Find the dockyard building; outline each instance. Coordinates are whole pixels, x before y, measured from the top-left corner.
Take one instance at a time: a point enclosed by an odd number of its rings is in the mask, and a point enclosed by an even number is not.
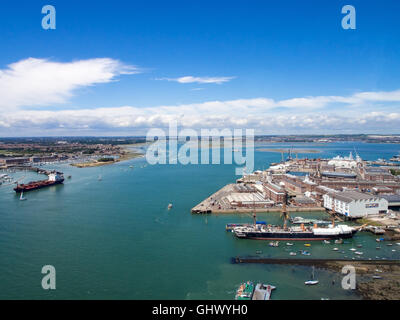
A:
[[[334,192],[328,193],[323,196],[324,203],[324,207],[329,210],[332,210],[349,218],[360,218],[372,215],[387,213],[388,209],[388,201],[384,198],[373,195],[363,193],[355,191],[345,191],[341,192]]]

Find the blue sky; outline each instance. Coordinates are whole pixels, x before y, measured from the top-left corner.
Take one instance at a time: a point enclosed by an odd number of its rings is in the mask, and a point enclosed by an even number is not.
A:
[[[206,126],[236,128],[254,128],[258,134],[295,133],[399,133],[400,73],[400,1],[323,1],[319,0],[289,1],[95,1],[17,1],[0,3],[0,93],[4,98],[0,105],[0,136],[31,135],[125,135],[145,134],[150,127],[165,127],[170,119],[178,119],[183,127],[200,128]],[[341,28],[342,8],[347,3],[356,8],[357,30],[345,30]],[[56,30],[43,30],[41,7],[51,3],[56,9]]]

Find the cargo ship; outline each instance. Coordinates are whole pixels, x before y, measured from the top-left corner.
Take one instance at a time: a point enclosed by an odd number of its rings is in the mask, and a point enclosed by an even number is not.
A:
[[[30,182],[26,184],[17,184],[17,185],[14,189],[14,191],[18,193],[32,191],[34,190],[59,184],[61,184],[64,182],[64,178],[62,173],[58,172],[54,173],[50,173],[48,176],[48,180],[45,180]]]

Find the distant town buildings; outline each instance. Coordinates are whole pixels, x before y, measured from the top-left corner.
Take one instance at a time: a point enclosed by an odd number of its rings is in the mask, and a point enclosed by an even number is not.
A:
[[[86,144],[61,140],[51,144],[47,143],[1,143],[1,149],[3,152],[0,157],[0,167],[35,165],[42,163],[48,163],[78,159],[76,158],[101,157],[108,156],[113,157],[125,153],[121,147],[117,145],[103,144]]]

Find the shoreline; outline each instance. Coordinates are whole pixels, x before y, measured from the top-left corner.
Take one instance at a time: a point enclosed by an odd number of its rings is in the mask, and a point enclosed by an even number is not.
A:
[[[143,146],[149,144],[147,143],[137,143],[139,144],[119,145],[120,147],[124,152],[117,155],[120,157],[112,161],[100,162],[97,160],[86,162],[78,163],[74,163],[70,164],[71,166],[79,168],[83,168],[96,167],[108,165],[110,165],[121,162],[137,158],[144,157],[144,153],[135,152],[130,149],[130,148]]]
[[[287,153],[290,151],[295,154],[298,153],[298,154],[311,153],[316,154],[321,153],[321,150],[311,149],[295,149],[297,148],[289,149],[291,148],[287,149],[276,148],[278,149],[272,148],[259,148],[255,151],[264,152],[285,153]]]
[[[236,257],[232,259],[234,263],[250,263],[273,264],[303,265],[308,266],[314,266],[317,268],[338,272],[342,275],[342,268],[347,265],[353,266],[356,270],[356,293],[366,300],[400,300],[400,260],[361,260],[339,259],[297,259],[285,258],[281,259],[257,258]],[[383,277],[380,279],[373,279],[374,274]]]

